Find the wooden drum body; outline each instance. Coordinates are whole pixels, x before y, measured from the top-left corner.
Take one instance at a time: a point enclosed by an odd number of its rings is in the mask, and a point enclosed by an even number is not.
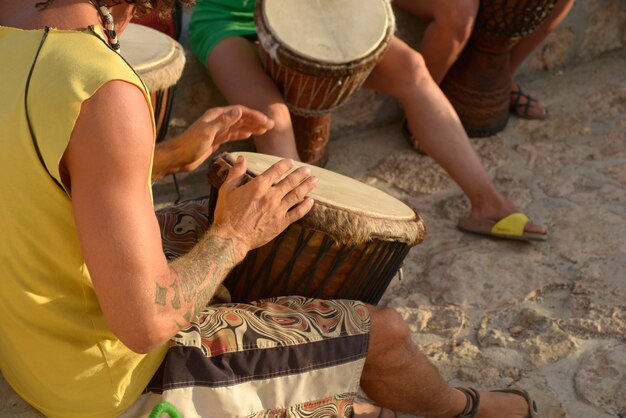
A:
[[[469,136],[476,137],[490,136],[504,129],[508,121],[511,89],[510,62],[510,51],[520,38],[534,31],[551,12],[556,0],[481,0],[478,14],[472,35],[463,51],[442,82],[442,89],[456,110]]]
[[[177,41],[165,34],[149,27],[140,24],[130,23],[123,34],[123,46],[121,50],[122,55],[138,74],[150,92],[154,113],[156,129],[156,142],[163,140],[167,132],[175,86],[182,74],[185,63],[185,56],[183,48]]]
[[[425,228],[422,219],[408,206],[379,190],[347,177],[303,163],[296,163],[296,167],[306,165],[319,180],[318,187],[308,195],[315,200],[314,207],[304,218],[290,226],[274,240],[259,248],[248,253],[244,261],[237,266],[224,282],[235,302],[248,302],[265,298],[284,295],[298,295],[328,299],[353,299],[376,305],[399,269],[410,248],[425,239]],[[272,156],[249,153],[233,153],[219,156],[211,166],[209,180],[213,187],[211,216],[217,196],[217,190],[237,156],[243,154],[248,162],[249,179],[263,172],[280,159]]]
[[[328,136],[312,135],[316,142],[310,145],[307,140],[308,131],[300,131],[305,127],[317,129],[318,133],[329,129],[329,112],[345,103],[350,96],[361,87],[369,74],[389,47],[395,28],[394,16],[388,0],[292,0],[288,1],[274,0],[257,0],[255,8],[255,22],[260,45],[260,56],[266,71],[279,88],[292,114],[299,116],[299,120],[294,126],[299,152],[304,161],[317,165],[324,165]],[[309,117],[310,121],[302,120]]]

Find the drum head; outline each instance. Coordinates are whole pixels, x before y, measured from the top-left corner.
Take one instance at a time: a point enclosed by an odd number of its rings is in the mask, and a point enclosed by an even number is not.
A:
[[[415,212],[409,207],[399,200],[378,189],[346,176],[315,166],[295,161],[293,170],[303,166],[310,168],[312,175],[318,177],[319,181],[317,188],[308,195],[317,202],[335,208],[342,209],[346,212],[355,215],[363,215],[374,218],[402,221],[410,221],[416,218]],[[282,158],[263,154],[244,152],[226,153],[226,160],[232,164],[239,155],[243,155],[247,162],[247,171],[254,176],[261,174]]]
[[[183,50],[181,45],[171,37],[154,29],[138,24],[130,23],[123,33],[120,42],[122,46],[121,53],[125,60],[129,63],[142,79],[150,91],[162,90],[175,84],[181,76],[185,61]]]
[[[323,63],[336,64],[346,63],[363,58],[374,52],[385,39],[389,23],[391,10],[387,0],[263,0],[262,11],[264,20],[271,33],[283,47],[298,55]]]

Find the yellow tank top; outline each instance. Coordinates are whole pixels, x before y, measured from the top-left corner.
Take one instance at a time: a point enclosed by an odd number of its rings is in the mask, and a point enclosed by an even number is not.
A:
[[[165,355],[166,346],[147,355],[136,354],[121,343],[106,325],[77,239],[70,197],[55,182],[61,183],[58,167],[83,102],[90,97],[105,83],[112,80],[124,80],[137,86],[149,97],[140,79],[122,59],[105,44],[101,33],[51,30],[42,46],[30,79],[28,98],[28,113],[32,130],[38,144],[40,158],[33,143],[25,110],[25,86],[44,32],[40,30],[27,31],[0,26],[0,81],[2,96],[0,103],[0,197],[0,339],[0,367],[9,384],[26,400],[46,415],[53,417],[116,417],[141,394]]]

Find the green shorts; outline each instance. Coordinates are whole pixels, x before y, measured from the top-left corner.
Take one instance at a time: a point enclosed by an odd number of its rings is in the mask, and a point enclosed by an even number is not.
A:
[[[221,41],[231,36],[256,37],[256,30],[254,22],[254,10],[255,4],[254,0],[198,0],[194,8],[188,32],[189,46],[198,59],[206,66],[209,55],[214,47]]]

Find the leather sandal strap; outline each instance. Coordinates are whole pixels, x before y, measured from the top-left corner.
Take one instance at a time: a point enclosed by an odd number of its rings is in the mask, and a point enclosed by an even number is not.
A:
[[[491,392],[511,393],[512,394],[518,395],[524,398],[528,404],[529,414],[526,418],[537,418],[539,417],[538,413],[538,409],[536,403],[532,398],[527,391],[513,388],[508,388],[506,389],[500,389],[492,390]]]
[[[457,387],[455,388],[465,394],[466,398],[466,404],[464,409],[458,417],[459,418],[474,418],[477,416],[480,402],[480,396],[478,391],[473,388]]]

